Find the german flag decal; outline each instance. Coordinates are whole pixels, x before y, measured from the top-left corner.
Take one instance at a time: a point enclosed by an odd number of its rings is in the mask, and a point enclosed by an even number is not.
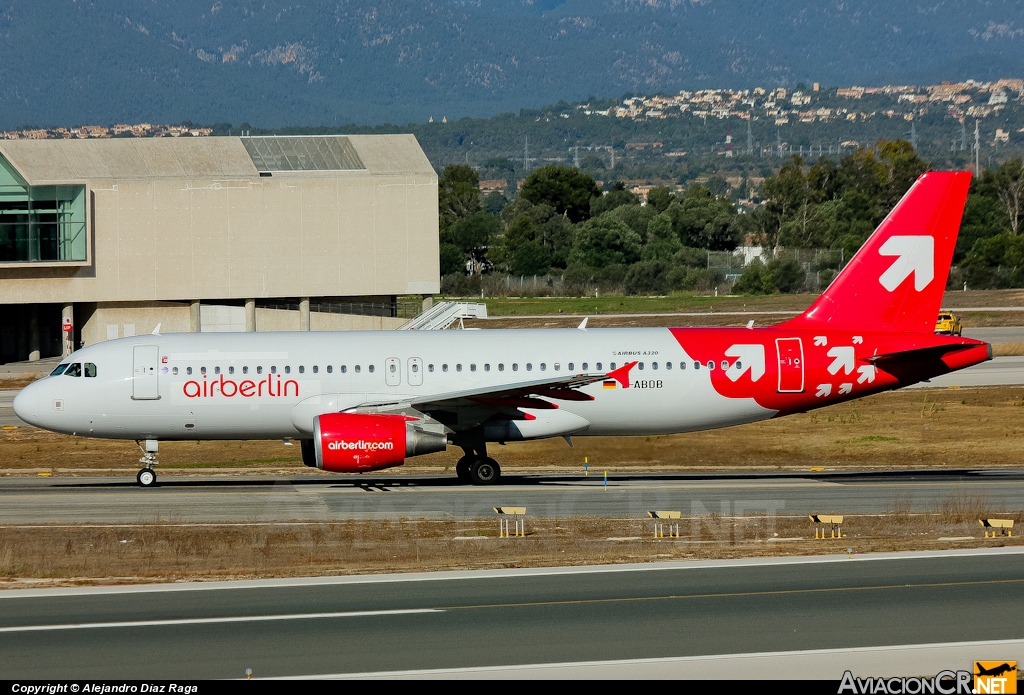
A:
[[[603,382],[603,389],[613,389],[617,388],[618,384],[615,380],[607,380]]]

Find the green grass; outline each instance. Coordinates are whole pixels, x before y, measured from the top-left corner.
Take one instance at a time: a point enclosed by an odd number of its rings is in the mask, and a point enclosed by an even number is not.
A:
[[[700,296],[692,293],[680,293],[657,297],[619,296],[573,298],[569,297],[540,297],[471,299],[487,303],[489,316],[512,316],[538,314],[597,315],[601,314],[733,311],[803,311],[813,300],[816,295],[777,295],[762,297],[731,296],[727,297]]]

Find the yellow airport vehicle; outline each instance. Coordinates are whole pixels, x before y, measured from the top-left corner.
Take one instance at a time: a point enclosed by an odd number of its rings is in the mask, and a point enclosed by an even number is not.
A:
[[[962,328],[961,321],[955,315],[950,312],[942,312],[938,314],[934,333],[939,334],[960,336],[962,332]]]

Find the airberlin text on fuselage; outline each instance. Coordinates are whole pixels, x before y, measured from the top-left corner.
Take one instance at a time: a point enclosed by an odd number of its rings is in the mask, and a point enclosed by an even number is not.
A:
[[[204,374],[202,381],[192,380],[186,381],[183,385],[183,394],[189,398],[206,398],[218,395],[230,398],[237,396],[247,398],[267,396],[276,397],[299,396],[299,385],[297,381],[290,379],[282,382],[281,375],[269,375],[257,382],[248,379],[237,382],[226,378],[221,374],[218,379],[208,381]]]
[[[390,441],[373,442],[364,440],[350,441],[339,440],[328,443],[328,450],[348,450],[352,449],[373,451],[382,450],[394,450],[394,443]]]

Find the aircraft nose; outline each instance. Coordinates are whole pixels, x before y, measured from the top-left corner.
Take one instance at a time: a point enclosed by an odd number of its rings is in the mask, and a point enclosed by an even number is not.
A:
[[[39,390],[37,386],[33,384],[22,389],[15,398],[13,402],[13,408],[16,414],[19,418],[27,423],[35,425],[38,421],[39,417]]]

